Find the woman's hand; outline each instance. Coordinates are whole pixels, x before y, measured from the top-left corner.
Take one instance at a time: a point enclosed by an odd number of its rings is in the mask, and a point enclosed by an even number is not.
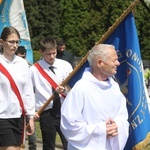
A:
[[[34,118],[29,118],[29,128],[27,130],[27,135],[32,135],[34,132],[35,127],[34,124]]]

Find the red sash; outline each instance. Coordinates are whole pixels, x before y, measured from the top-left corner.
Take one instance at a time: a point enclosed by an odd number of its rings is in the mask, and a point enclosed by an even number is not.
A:
[[[34,65],[45,79],[46,79],[53,88],[56,89],[57,86],[58,88],[58,84],[48,75],[38,63],[35,63]],[[65,98],[66,97],[62,92],[61,95],[62,96]]]
[[[22,109],[22,115],[25,116],[25,111],[23,101],[21,97],[20,93],[17,86],[9,72],[8,72],[4,66],[0,63],[0,70],[8,79],[12,88],[18,99],[21,107]]]
[[[25,120],[25,111],[23,101],[17,86],[15,82],[10,74],[2,64],[0,62],[0,70],[8,79],[10,83],[12,89],[16,95],[19,101],[20,105],[22,109],[22,114]],[[25,137],[25,121],[24,119],[23,126],[23,130],[22,141],[21,141],[23,144]]]

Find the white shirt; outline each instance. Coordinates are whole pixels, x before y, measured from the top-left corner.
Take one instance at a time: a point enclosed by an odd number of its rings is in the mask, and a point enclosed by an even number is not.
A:
[[[52,93],[52,87],[49,83],[41,74],[35,66],[34,65],[30,67],[32,74],[32,78],[33,84],[35,88],[36,103],[36,107],[37,111],[44,105],[47,100],[51,97]],[[71,65],[66,61],[59,59],[55,58],[55,61],[53,65],[51,66],[54,66],[55,77],[57,77],[57,84],[60,84],[69,74],[72,70],[73,70]],[[43,59],[42,59],[38,61],[38,62],[45,72],[51,77],[52,73],[50,69],[49,70],[50,65]],[[52,100],[51,103],[47,106],[46,110],[50,108],[52,108],[53,102]]]
[[[17,86],[23,101],[26,113],[29,117],[34,115],[35,111],[35,101],[32,83],[30,73],[27,62],[23,59],[15,55],[13,61],[11,62],[1,55],[0,56],[0,63],[5,67],[12,77],[15,82]],[[21,116],[22,112],[22,110],[20,106],[19,101],[13,90],[7,77],[1,72],[0,73],[0,118],[18,118]]]
[[[61,129],[63,133],[68,141],[68,150],[123,150],[127,140],[128,136],[128,130],[129,124],[127,120],[128,119],[128,115],[126,107],[126,99],[120,91],[118,84],[111,78],[107,81],[100,81],[95,78],[87,68],[83,74],[82,79],[77,82],[71,90],[67,96],[61,108]],[[119,135],[111,138],[106,138],[106,130],[105,121],[111,117],[116,123],[118,127],[118,131]]]

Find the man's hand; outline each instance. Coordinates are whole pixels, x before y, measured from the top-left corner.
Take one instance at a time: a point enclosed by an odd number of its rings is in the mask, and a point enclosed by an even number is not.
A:
[[[107,138],[113,137],[118,135],[118,128],[114,120],[110,119],[109,119],[107,120],[106,121],[106,130]]]
[[[39,118],[39,114],[36,112],[35,111],[34,120],[38,120]]]
[[[59,85],[56,89],[56,91],[59,95],[60,94],[65,92],[65,88],[64,87]]]

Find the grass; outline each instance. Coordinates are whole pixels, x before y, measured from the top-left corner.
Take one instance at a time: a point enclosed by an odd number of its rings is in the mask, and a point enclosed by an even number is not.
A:
[[[40,128],[39,121],[35,121],[35,125],[36,135],[37,141],[42,141],[41,131]]]

